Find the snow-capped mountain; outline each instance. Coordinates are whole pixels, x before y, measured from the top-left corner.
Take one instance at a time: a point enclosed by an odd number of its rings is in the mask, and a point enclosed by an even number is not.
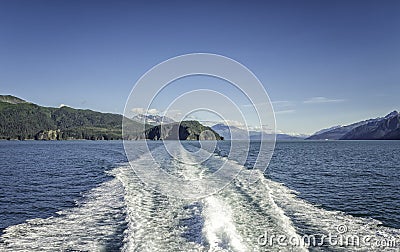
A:
[[[327,132],[343,127],[342,125],[335,125],[337,126],[332,126],[332,127],[320,130],[314,133],[313,135],[317,135],[322,134],[326,132]]]
[[[362,121],[354,123],[349,125],[343,126],[337,126],[327,129],[322,130],[315,133],[307,139],[314,140],[334,140],[345,139],[349,140],[356,139],[395,139],[400,138],[400,134],[399,123],[398,121],[400,117],[398,111],[393,111],[384,117],[380,117],[372,119]]]
[[[400,114],[396,111],[394,111],[382,118],[371,121],[358,127],[353,129],[340,138],[346,140],[400,140]]]
[[[270,134],[265,132],[250,130],[252,131],[247,131],[243,129],[233,126],[229,126],[222,123],[220,123],[210,127],[220,135],[223,136],[225,140],[261,140],[261,138],[264,140],[272,140],[273,138],[273,134]],[[287,134],[280,133],[276,134],[276,140],[301,140],[308,136],[305,136],[300,134],[297,136],[290,135],[288,134]]]
[[[159,125],[163,123],[165,124],[174,123],[175,121],[169,117],[151,114],[138,114],[133,117],[132,116],[132,120],[140,122],[144,122],[151,125]]]
[[[249,139],[249,134],[247,131],[234,126],[229,126],[222,123],[220,123],[210,127],[215,131],[219,134],[219,135],[224,137],[225,140],[242,140]]]

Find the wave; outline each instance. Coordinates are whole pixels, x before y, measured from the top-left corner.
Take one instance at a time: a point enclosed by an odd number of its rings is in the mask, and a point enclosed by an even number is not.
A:
[[[38,218],[29,220],[21,224],[11,226],[5,229],[3,234],[0,238],[0,251],[52,251],[56,250],[65,251],[112,251],[120,248],[123,237],[119,233],[125,229],[125,205],[121,197],[123,194],[124,190],[117,179],[113,179],[104,183],[85,194],[82,200],[78,202],[76,207],[66,210],[58,212],[56,216],[51,217],[44,219]]]
[[[324,242],[317,240],[318,245],[309,244],[309,250],[317,250],[323,247],[323,251],[348,251],[349,249],[355,251],[398,251],[400,247],[400,229],[383,226],[380,221],[370,218],[356,217],[340,211],[326,210],[319,206],[314,205],[298,197],[298,193],[288,188],[282,184],[269,179],[263,179],[263,181],[268,187],[273,199],[291,220],[299,234],[306,237],[312,235],[337,238],[331,242],[326,238]],[[346,239],[360,239],[357,241],[346,241]]]
[[[329,211],[300,199],[295,192],[283,185],[262,176],[261,172],[248,170],[234,162],[213,154],[205,161],[199,164],[182,149],[175,149],[178,160],[174,159],[161,148],[154,148],[166,171],[171,171],[174,175],[189,179],[207,180],[222,163],[232,171],[242,171],[229,185],[212,195],[198,200],[187,200],[168,196],[159,191],[149,189],[136,174],[130,165],[126,164],[107,172],[113,178],[86,193],[74,208],[62,211],[56,216],[45,219],[34,219],[18,225],[8,227],[0,238],[0,251],[113,251],[117,250],[128,251],[308,251],[348,251],[349,247],[338,244],[334,245],[324,242],[319,246],[313,246],[310,241],[300,244],[281,244],[276,240],[270,245],[268,238],[278,235],[298,241],[303,240],[304,236],[315,234],[338,234],[338,227],[347,228],[341,234],[350,234],[362,237],[370,236],[373,240],[399,237],[400,230],[382,226],[377,220],[350,216],[338,211]],[[143,165],[151,163],[152,155],[141,155],[135,160],[131,161],[131,165]],[[364,245],[350,247],[351,250],[370,250],[381,251],[382,246]],[[255,183],[249,184],[246,178],[251,172],[256,172],[262,177]],[[208,183],[202,185],[207,187]]]

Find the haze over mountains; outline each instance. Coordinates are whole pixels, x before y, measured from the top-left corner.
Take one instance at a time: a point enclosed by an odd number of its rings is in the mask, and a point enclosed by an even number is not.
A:
[[[272,140],[274,136],[270,134],[263,132],[254,130],[248,131],[238,127],[230,125],[229,126],[223,123],[218,123],[210,127],[211,129],[218,133],[224,140],[247,140],[249,139],[254,141],[263,139],[264,140]],[[168,117],[155,114],[137,114],[131,119],[138,122],[145,122],[153,126],[160,125],[161,123],[165,124],[174,123],[175,121]],[[304,139],[310,135],[302,135],[294,136],[287,134],[276,134],[276,140],[300,140]],[[207,123],[210,124],[210,122]]]
[[[147,139],[158,140],[162,139],[199,140],[244,140],[248,139],[256,141],[261,139],[266,140],[273,140],[273,135],[265,132],[257,131],[247,131],[240,128],[219,123],[211,127],[204,126],[199,121],[186,121],[179,123],[170,118],[157,115],[138,115],[130,119],[118,114],[103,113],[85,109],[76,109],[65,106],[58,108],[40,106],[10,95],[0,95],[0,139],[11,139],[62,140],[79,139],[102,140],[122,139],[122,123],[124,119],[124,126],[131,134],[124,137],[133,140]],[[305,140],[400,140],[400,115],[396,110],[383,117],[366,120],[343,126],[336,126],[318,131]],[[295,136],[287,134],[276,134],[276,140],[303,140],[305,135]]]
[[[349,125],[343,126],[336,126],[328,129],[322,130],[314,134],[306,139],[311,140],[400,140],[400,115],[396,110],[383,117],[357,122]]]
[[[266,140],[273,140],[274,136],[273,134],[269,134],[265,132],[258,131],[252,130],[248,131],[234,126],[229,126],[222,123],[210,127],[220,135],[224,137],[225,140],[246,140],[248,139],[256,141],[261,139]],[[287,134],[278,133],[277,135],[276,133],[276,140],[301,140],[306,138],[307,136],[304,135],[294,136]]]

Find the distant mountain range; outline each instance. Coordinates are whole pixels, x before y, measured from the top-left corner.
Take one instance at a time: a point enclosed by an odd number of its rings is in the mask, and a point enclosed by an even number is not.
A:
[[[91,110],[76,109],[65,106],[58,108],[40,106],[10,95],[0,95],[0,139],[14,139],[23,140],[27,139],[42,140],[70,140],[77,139],[100,140],[111,140],[122,139],[122,122],[124,119],[124,129],[131,134],[125,137],[133,140],[146,139],[156,140],[163,139],[197,140],[201,139],[206,140],[214,139],[219,140],[223,139],[219,135],[210,128],[202,125],[198,122],[194,121],[186,121],[179,123],[171,123],[163,124],[163,127],[146,124],[124,117],[118,114],[96,112]],[[154,116],[149,118],[151,123],[155,123],[159,121],[160,117]],[[167,120],[164,118],[164,122],[171,122]]]
[[[340,125],[336,125],[338,126],[332,126],[332,127],[320,130],[314,133],[313,135],[318,135],[322,134],[326,132],[333,131],[331,130],[337,129],[343,127]]]
[[[124,136],[131,140],[148,139],[156,140],[165,139],[196,140],[202,139],[207,140],[215,139],[220,140],[243,140],[248,139],[253,140],[272,139],[274,135],[258,131],[247,131],[234,126],[228,126],[224,124],[217,124],[211,127],[207,127],[196,121],[186,121],[178,123],[169,118],[156,115],[138,115],[130,119],[118,114],[96,112],[91,110],[76,109],[65,106],[58,108],[40,106],[11,95],[0,95],[0,139],[14,139],[57,140],[80,139],[103,140],[122,139],[122,123],[124,119],[124,129],[129,129],[130,134]],[[366,120],[343,126],[336,126],[321,130],[306,139],[311,140],[362,140],[393,139],[400,140],[400,115],[396,110],[383,117]],[[301,140],[306,136],[294,136],[287,134],[276,134],[276,140]],[[160,122],[164,122],[161,127]]]
[[[228,126],[224,124],[220,123],[213,126],[211,128],[226,140],[243,140],[248,139],[248,132],[239,128],[232,126]]]
[[[261,140],[261,138],[264,140],[272,140],[274,136],[271,134],[259,131],[247,131],[234,126],[229,126],[222,123],[210,127],[220,135],[224,137],[224,139],[229,140],[248,140],[246,139],[255,140]],[[276,140],[301,140],[307,137],[308,136],[303,135],[297,136],[291,136],[293,135],[278,133],[280,134],[276,134]]]
[[[396,110],[383,117],[357,122],[349,125],[343,126],[337,126],[319,131],[306,139],[311,140],[400,140],[400,115]]]

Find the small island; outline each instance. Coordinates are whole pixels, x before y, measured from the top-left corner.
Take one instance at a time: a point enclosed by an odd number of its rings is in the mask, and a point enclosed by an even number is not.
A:
[[[225,139],[221,136],[211,128],[203,125],[197,121],[192,120],[188,121],[185,121],[159,125],[148,128],[145,132],[137,134],[133,134],[131,137],[127,136],[129,140],[140,140],[144,139],[155,140],[198,140],[221,140]]]

